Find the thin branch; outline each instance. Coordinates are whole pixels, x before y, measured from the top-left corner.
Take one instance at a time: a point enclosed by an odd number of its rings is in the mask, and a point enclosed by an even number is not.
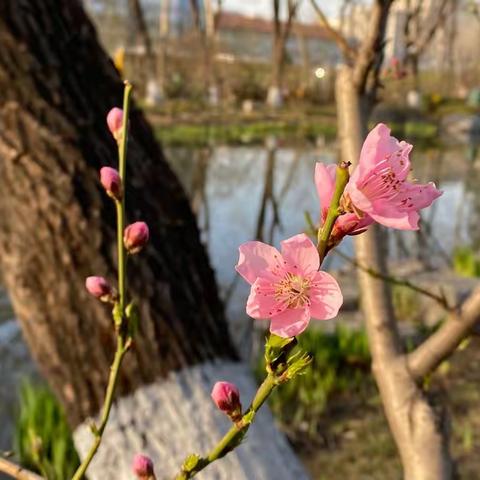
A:
[[[356,60],[353,73],[353,78],[356,89],[362,95],[365,91],[368,77],[371,70],[375,64],[375,60],[382,57],[381,53],[383,52],[385,31],[390,8],[393,0],[376,0],[372,8],[370,23],[371,27],[360,47]],[[375,80],[374,84],[378,84]]]
[[[23,468],[20,466],[4,458],[0,458],[0,472],[5,474],[12,478],[20,480],[43,480],[43,478],[35,473]]]
[[[425,32],[423,36],[419,36],[414,39],[411,39],[409,47],[414,49],[413,54],[417,56],[421,55],[425,49],[430,43],[438,28],[445,20],[447,15],[446,8],[451,0],[442,0],[436,11],[436,17],[427,24],[421,31]],[[410,19],[411,20],[416,19],[416,21],[420,22],[419,11],[414,11]],[[414,34],[418,33],[417,30]]]
[[[350,46],[345,36],[331,25],[326,16],[315,0],[310,0],[312,6],[317,15],[319,21],[321,25],[326,31],[332,40],[336,42],[344,57],[345,61],[349,62],[353,60],[356,54],[356,52],[354,48]]]
[[[413,351],[407,355],[407,364],[412,375],[416,380],[420,380],[425,376],[434,371],[436,367],[452,354],[465,337],[466,338],[476,323],[480,321],[480,286],[473,291],[469,297],[464,303],[459,311],[452,312],[447,320],[436,332],[431,335]]]
[[[438,294],[420,286],[408,280],[383,273],[361,263],[338,249],[334,249],[333,253],[341,257],[357,268],[367,273],[371,276],[382,280],[394,285],[402,286],[410,289],[428,297],[434,300],[448,312],[452,312],[456,309],[449,304],[443,292]]]

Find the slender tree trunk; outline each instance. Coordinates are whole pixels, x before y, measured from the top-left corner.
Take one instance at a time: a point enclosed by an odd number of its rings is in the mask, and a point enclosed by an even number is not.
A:
[[[110,108],[121,103],[123,86],[110,60],[100,47],[94,30],[78,0],[5,0],[0,3],[0,203],[0,266],[27,343],[42,371],[66,409],[81,455],[92,441],[87,429],[88,417],[97,415],[102,401],[114,349],[110,311],[85,293],[84,278],[92,274],[115,277],[115,243],[114,206],[98,185],[98,168],[116,163],[116,145],[104,122]],[[236,359],[212,273],[185,193],[168,166],[141,112],[134,107],[131,118],[127,195],[128,221],[145,220],[151,228],[151,242],[142,255],[129,261],[129,291],[139,304],[141,316],[140,331],[122,369],[111,425],[106,429],[105,442],[89,473],[89,479],[130,479],[130,459],[137,450],[150,451],[160,468],[160,478],[169,478],[189,451],[206,452],[226,426],[207,398],[212,384],[221,374],[226,380],[239,381],[248,395],[255,385],[248,371]],[[207,471],[203,478],[304,478],[302,470],[282,436],[278,435],[267,412],[263,430],[251,431],[258,453],[248,445]],[[259,445],[269,446],[264,460]]]
[[[452,478],[453,473],[452,463],[448,449],[447,423],[442,412],[435,411],[422,389],[410,372],[395,321],[388,285],[359,269],[359,280],[363,306],[372,356],[372,368],[380,393],[389,424],[403,463],[405,480],[447,480]],[[342,159],[355,165],[358,160],[363,139],[366,133],[366,124],[362,122],[360,111],[358,94],[353,83],[351,68],[344,66],[338,73],[336,87],[339,131]],[[385,270],[385,264],[377,229],[373,228],[366,233],[359,236],[355,239],[357,259],[362,265],[367,265],[377,271]]]
[[[129,12],[133,20],[135,32],[135,42],[144,49],[145,55],[144,74],[143,78],[146,85],[146,89],[145,100],[148,105],[155,105],[159,103],[163,96],[162,85],[159,84],[157,73],[157,64],[143,9],[140,0],[128,0]]]

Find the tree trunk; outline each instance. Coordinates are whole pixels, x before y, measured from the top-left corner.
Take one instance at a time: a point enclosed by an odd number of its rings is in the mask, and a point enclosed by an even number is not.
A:
[[[422,389],[412,376],[405,357],[394,316],[388,284],[371,276],[363,270],[359,270],[359,279],[364,313],[372,356],[372,368],[380,393],[388,422],[402,460],[405,480],[447,480],[452,478],[452,464],[448,449],[448,438],[446,428],[445,416],[440,412],[435,411]],[[342,159],[355,165],[359,157],[362,141],[366,132],[366,124],[362,123],[358,95],[353,83],[351,69],[345,66],[338,72],[336,87],[339,129]],[[373,228],[356,238],[356,253],[359,263],[380,272],[385,268],[384,256],[380,248],[377,228]]]
[[[41,370],[60,399],[74,428],[80,451],[84,453],[86,419],[97,414],[103,401],[114,342],[110,311],[86,293],[83,279],[93,273],[115,278],[115,209],[98,184],[98,168],[116,163],[116,145],[106,127],[105,118],[110,108],[121,103],[123,86],[110,60],[100,47],[94,30],[78,0],[5,0],[0,3],[0,85],[0,268],[27,343]],[[106,434],[107,441],[89,475],[90,479],[128,478],[129,472],[126,466],[137,449],[152,450],[158,465],[178,463],[192,449],[204,453],[213,440],[205,433],[219,415],[205,399],[215,377],[204,372],[222,373],[253,388],[252,378],[236,360],[212,272],[184,191],[168,166],[140,110],[132,108],[126,196],[128,221],[145,220],[151,228],[151,243],[141,255],[129,263],[128,289],[140,306],[141,320],[139,333],[123,367],[117,393],[117,414]],[[278,471],[252,452],[237,478],[248,478],[248,469],[260,462],[258,478],[292,478],[293,473],[302,471],[282,437],[275,441],[274,425],[256,434],[278,463]],[[109,464],[125,469],[114,473],[103,469]],[[164,432],[161,425],[170,414],[170,430]],[[136,410],[127,408],[133,398],[138,400]],[[243,455],[240,451],[228,461],[235,463]],[[224,473],[215,478],[234,478]],[[215,474],[215,466],[204,475]],[[178,417],[171,406],[179,407]],[[196,416],[205,421],[198,426]]]

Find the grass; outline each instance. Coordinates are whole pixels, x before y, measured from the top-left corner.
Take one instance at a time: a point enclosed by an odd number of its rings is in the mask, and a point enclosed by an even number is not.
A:
[[[480,278],[480,259],[474,249],[468,246],[462,246],[455,249],[453,256],[453,261],[454,271],[460,275],[467,277],[474,278]]]
[[[307,121],[263,120],[261,121],[233,123],[228,124],[216,123],[193,124],[157,125],[155,131],[158,139],[166,146],[202,146],[214,144],[226,144],[230,145],[249,144],[261,144],[268,136],[273,135],[280,137],[286,141],[314,141],[319,136],[323,136],[329,140],[335,139],[336,127],[334,122],[328,123],[315,123]]]
[[[262,144],[268,136],[273,135],[280,137],[282,141],[291,143],[308,141],[313,142],[319,137],[323,137],[329,141],[335,139],[337,129],[335,119],[317,121],[313,119],[306,118],[302,120],[260,120],[251,122],[223,123],[216,121],[206,122],[202,124],[187,124],[183,123],[160,125],[156,123],[155,128],[156,136],[164,146],[173,146],[196,147],[219,144],[234,145],[249,145]],[[395,136],[415,141],[416,146],[432,146],[438,142],[438,128],[434,123],[424,122],[408,121],[402,124],[398,123],[389,124]]]
[[[47,386],[29,383],[24,383],[21,387],[19,413],[16,420],[15,437],[15,450],[19,457],[20,463],[24,467],[39,473],[49,480],[64,480],[71,477],[79,464],[79,459],[73,443],[71,430],[68,425],[64,411]]]
[[[311,329],[302,334],[299,338],[300,347],[313,355],[313,363],[306,373],[287,383],[275,391],[270,400],[270,406],[272,410],[293,439],[298,438],[303,435],[312,438],[318,435],[323,416],[333,398],[342,394],[355,392],[360,393],[366,384],[365,380],[370,367],[370,358],[365,331],[353,331],[339,326],[334,333],[325,333],[320,330]],[[260,378],[264,370],[263,360],[257,367]]]

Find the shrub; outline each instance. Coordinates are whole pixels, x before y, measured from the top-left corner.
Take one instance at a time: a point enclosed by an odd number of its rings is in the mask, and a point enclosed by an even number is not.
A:
[[[19,456],[21,465],[29,469],[37,471],[49,480],[63,480],[72,476],[79,464],[79,458],[74,446],[71,431],[68,425],[64,411],[47,386],[25,382],[22,386],[20,393],[19,413],[16,420],[15,439],[15,449]]]

